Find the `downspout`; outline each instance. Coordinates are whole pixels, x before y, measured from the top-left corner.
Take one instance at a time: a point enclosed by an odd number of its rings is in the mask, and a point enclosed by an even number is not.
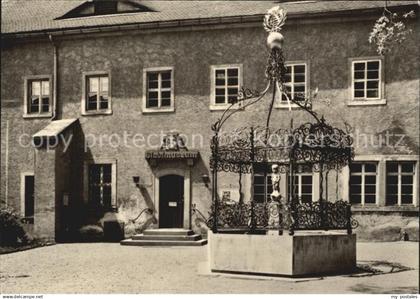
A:
[[[52,114],[51,121],[55,120],[57,117],[58,112],[57,101],[57,93],[58,89],[57,85],[58,63],[58,53],[57,44],[55,43],[51,34],[48,35],[49,39],[53,46],[53,60],[54,58],[53,67],[53,101]]]

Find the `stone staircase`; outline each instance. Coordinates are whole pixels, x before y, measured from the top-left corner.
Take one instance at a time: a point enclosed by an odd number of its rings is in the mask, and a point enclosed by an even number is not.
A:
[[[147,229],[141,234],[134,235],[131,239],[122,240],[120,243],[121,245],[142,246],[201,246],[207,244],[207,240],[202,239],[200,235],[196,234],[191,230],[185,229]]]

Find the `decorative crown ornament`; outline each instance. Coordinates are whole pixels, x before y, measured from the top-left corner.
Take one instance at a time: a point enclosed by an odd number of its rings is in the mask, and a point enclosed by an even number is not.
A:
[[[281,49],[283,45],[284,41],[284,37],[280,32],[287,18],[285,11],[278,6],[275,6],[267,11],[266,15],[265,15],[263,24],[264,28],[269,34],[267,38],[267,46],[271,49],[276,48]]]

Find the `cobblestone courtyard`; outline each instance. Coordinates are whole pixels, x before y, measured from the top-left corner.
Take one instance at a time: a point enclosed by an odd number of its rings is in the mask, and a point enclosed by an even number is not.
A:
[[[4,255],[0,256],[1,267],[0,272],[1,293],[204,293],[376,293],[418,293],[418,242],[394,242],[392,243],[358,243],[358,264],[378,262],[388,265],[382,274],[371,275],[363,274],[356,276],[334,276],[296,280],[280,278],[272,279],[261,277],[253,279],[220,275],[209,275],[200,270],[199,265],[206,261],[206,247],[155,248],[122,246],[108,243],[74,244],[63,244]],[[412,268],[394,274],[393,264]]]

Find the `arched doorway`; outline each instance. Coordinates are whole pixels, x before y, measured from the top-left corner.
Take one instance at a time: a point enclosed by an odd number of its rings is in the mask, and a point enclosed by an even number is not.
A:
[[[184,219],[184,177],[179,175],[167,175],[159,177],[159,228],[182,228]]]

